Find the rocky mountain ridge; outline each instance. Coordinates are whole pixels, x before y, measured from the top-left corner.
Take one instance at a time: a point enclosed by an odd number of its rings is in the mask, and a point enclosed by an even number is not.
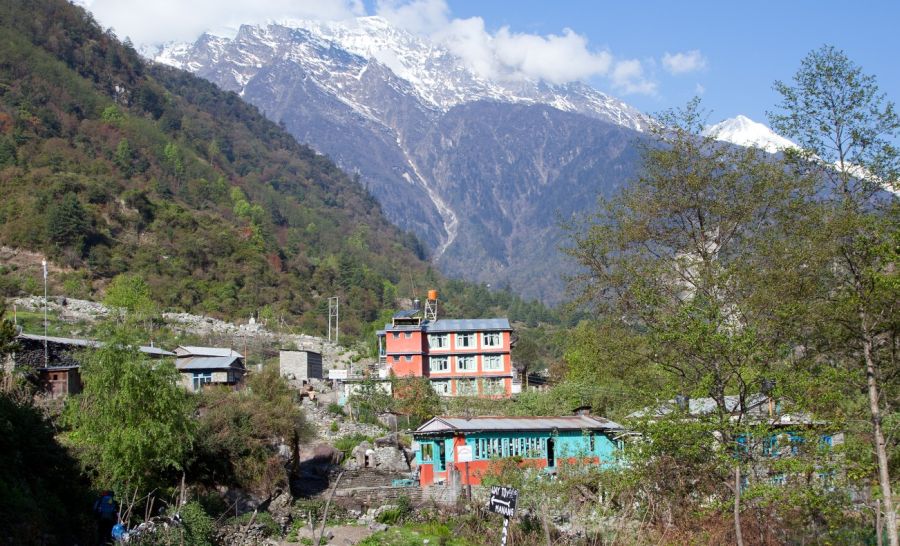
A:
[[[286,128],[300,141],[309,144],[355,175],[378,200],[386,215],[397,225],[416,234],[430,249],[432,258],[445,273],[505,288],[553,304],[563,299],[564,275],[572,271],[557,251],[564,238],[558,222],[593,206],[597,198],[624,183],[635,172],[634,140],[644,138],[647,119],[635,109],[584,84],[555,85],[530,81],[489,81],[479,77],[444,48],[396,28],[378,17],[365,17],[348,24],[301,22],[242,27],[233,39],[206,34],[191,45],[169,46],[155,56],[157,61],[184,68],[240,95]]]

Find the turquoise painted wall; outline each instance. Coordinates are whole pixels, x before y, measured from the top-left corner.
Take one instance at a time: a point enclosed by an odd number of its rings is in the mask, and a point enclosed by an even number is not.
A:
[[[547,459],[547,442],[552,435],[554,442],[554,454],[557,461],[563,458],[576,457],[598,457],[605,466],[615,464],[620,446],[613,440],[604,434],[576,431],[561,431],[555,434],[548,432],[508,432],[468,434],[465,442],[472,448],[474,460],[486,460],[514,456],[520,456],[526,459]],[[421,448],[416,452],[417,462],[428,464],[433,463],[437,456],[439,443],[443,444],[447,463],[454,462],[453,437],[441,438],[422,436],[417,439]],[[421,445],[430,444],[433,455],[432,461],[423,461]]]

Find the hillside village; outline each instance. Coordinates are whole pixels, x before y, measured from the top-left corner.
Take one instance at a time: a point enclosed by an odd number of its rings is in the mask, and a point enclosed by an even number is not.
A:
[[[171,45],[146,59],[81,5],[63,0],[6,0],[0,16],[0,515],[0,544],[271,545],[711,545],[900,544],[900,365],[899,115],[874,78],[837,47],[821,46],[798,60],[793,80],[775,82],[770,128],[745,118],[710,126],[700,97],[652,117],[581,82],[486,80],[446,46],[434,46],[376,16],[317,26],[245,25],[234,40],[204,34],[194,45]],[[368,49],[373,41],[401,48],[390,66]]]

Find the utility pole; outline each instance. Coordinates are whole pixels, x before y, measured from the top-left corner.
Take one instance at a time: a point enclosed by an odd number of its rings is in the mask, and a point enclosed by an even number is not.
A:
[[[45,258],[42,262],[42,266],[44,286],[44,353],[45,367],[49,367],[48,346],[47,336],[48,332],[48,321],[47,317],[48,299],[48,291],[47,287],[48,279],[48,265]]]
[[[328,299],[329,306],[328,325],[328,340],[338,344],[339,338],[339,300],[338,296],[333,296]],[[334,333],[334,337],[332,340],[332,330]]]

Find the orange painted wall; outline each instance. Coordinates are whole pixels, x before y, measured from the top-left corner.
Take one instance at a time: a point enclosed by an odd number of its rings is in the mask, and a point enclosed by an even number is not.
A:
[[[430,485],[434,483],[434,472],[432,464],[421,464],[419,467],[420,482],[420,486],[426,486]]]
[[[407,332],[387,332],[385,337],[386,351],[388,354],[397,353],[420,353],[424,352],[423,335],[421,331],[411,331]],[[410,338],[406,338],[406,334],[410,334]]]
[[[411,355],[410,361],[406,360],[405,356],[398,355],[395,355],[388,357],[391,370],[398,376],[423,376],[423,366],[422,368],[423,358],[421,355]]]

